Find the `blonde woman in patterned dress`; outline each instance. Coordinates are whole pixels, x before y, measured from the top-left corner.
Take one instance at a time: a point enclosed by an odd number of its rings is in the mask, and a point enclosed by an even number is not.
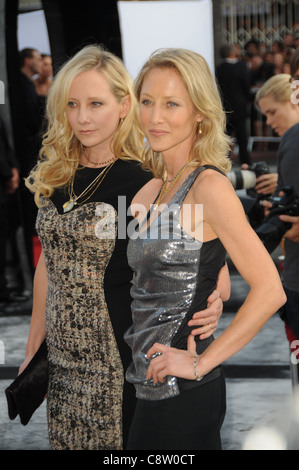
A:
[[[99,449],[123,449],[135,403],[133,387],[124,381],[124,372],[131,360],[131,354],[122,337],[131,322],[130,291],[132,272],[127,263],[127,212],[134,194],[152,177],[151,173],[143,171],[137,158],[142,142],[135,128],[136,108],[130,77],[119,59],[99,46],[87,46],[64,65],[55,78],[49,93],[47,105],[48,130],[44,137],[40,160],[27,179],[27,185],[33,193],[38,207],[37,230],[41,241],[42,249],[34,280],[34,299],[31,326],[22,371],[46,336],[49,362],[49,383],[47,397],[47,410],[50,445],[52,449],[92,450]],[[211,307],[200,313],[197,322],[201,327],[200,332],[208,337],[215,329],[223,305],[216,291],[211,299]]]

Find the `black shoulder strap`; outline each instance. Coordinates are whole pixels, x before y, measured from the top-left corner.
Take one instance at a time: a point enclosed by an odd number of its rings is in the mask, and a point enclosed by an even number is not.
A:
[[[220,169],[213,165],[208,164],[206,165],[201,165],[206,169],[212,169],[219,172],[220,173],[225,176],[226,176]]]

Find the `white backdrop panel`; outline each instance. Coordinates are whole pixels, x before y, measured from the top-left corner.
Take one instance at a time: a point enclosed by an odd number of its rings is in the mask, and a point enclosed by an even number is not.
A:
[[[139,70],[152,52],[160,48],[173,47],[190,49],[203,55],[214,73],[213,13],[212,8],[212,0],[188,0],[186,1],[118,1],[118,8],[122,42],[123,61],[134,80]]]
[[[18,15],[18,46],[20,50],[26,47],[30,47],[35,48],[41,53],[51,54],[46,22],[43,10],[33,12],[21,14]]]

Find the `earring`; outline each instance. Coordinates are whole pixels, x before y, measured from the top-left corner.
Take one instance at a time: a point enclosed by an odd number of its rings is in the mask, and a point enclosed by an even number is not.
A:
[[[202,121],[200,121],[199,124],[198,131],[198,135],[202,135],[203,132],[202,127]]]
[[[123,124],[124,118],[120,118],[119,125],[119,127]]]

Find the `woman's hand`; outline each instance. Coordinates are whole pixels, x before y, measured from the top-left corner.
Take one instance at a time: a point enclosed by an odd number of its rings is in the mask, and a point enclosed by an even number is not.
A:
[[[208,304],[206,309],[195,313],[192,318],[188,323],[189,326],[198,326],[200,327],[192,330],[191,335],[195,336],[199,335],[201,340],[210,337],[216,329],[218,325],[219,319],[222,313],[223,309],[223,303],[220,294],[217,290],[214,290],[207,300]]]
[[[196,352],[196,344],[193,336],[190,335],[188,339],[187,350],[182,350],[171,347],[169,347],[159,343],[155,343],[149,350],[147,354],[148,361],[151,360],[147,373],[146,379],[152,379],[155,384],[159,382],[163,383],[168,375],[187,379],[191,380],[195,379],[193,368],[193,364]],[[152,355],[155,357],[151,359]]]

